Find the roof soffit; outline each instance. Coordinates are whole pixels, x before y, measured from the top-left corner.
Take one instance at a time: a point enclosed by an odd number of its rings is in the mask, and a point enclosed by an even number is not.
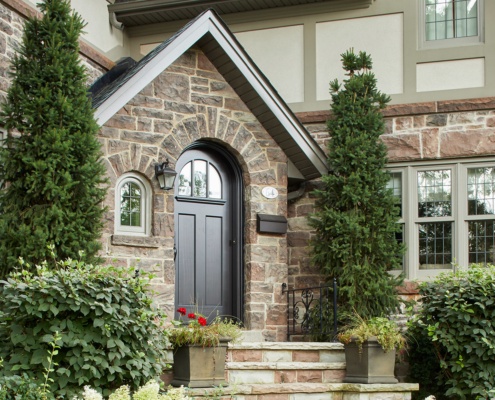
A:
[[[107,94],[98,94],[94,97],[95,117],[101,126],[107,121],[139,92],[193,45],[198,45],[229,83],[287,155],[291,161],[306,179],[313,179],[327,173],[326,156],[254,63],[249,57],[223,22],[212,10],[208,10],[192,21],[171,38],[159,45],[155,51],[144,58],[127,74],[107,90]],[[218,57],[219,53],[228,57]],[[222,66],[218,63],[221,58]]]
[[[115,17],[126,28],[137,27],[160,23],[172,23],[178,21],[186,21],[192,19],[200,13],[210,8],[214,9],[219,15],[230,20],[231,16],[235,19],[236,23],[254,21],[258,20],[264,16],[268,18],[281,18],[290,16],[328,12],[342,11],[363,8],[367,8],[372,4],[372,0],[286,0],[282,2],[278,0],[119,0],[108,6],[109,13]]]

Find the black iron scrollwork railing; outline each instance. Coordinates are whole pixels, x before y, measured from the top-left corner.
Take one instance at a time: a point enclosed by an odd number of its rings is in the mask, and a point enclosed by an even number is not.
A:
[[[287,340],[290,341],[292,336],[309,336],[316,341],[332,341],[336,340],[337,330],[337,280],[333,279],[333,285],[316,287],[288,289],[286,282],[282,286],[282,293],[286,294],[287,298]]]

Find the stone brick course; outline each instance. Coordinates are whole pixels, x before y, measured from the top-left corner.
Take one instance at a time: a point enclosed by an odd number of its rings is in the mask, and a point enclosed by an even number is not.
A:
[[[248,328],[262,331],[267,340],[275,340],[285,334],[281,328],[286,326],[286,307],[284,297],[278,296],[282,283],[287,281],[287,241],[284,235],[263,235],[256,232],[256,216],[258,212],[286,215],[287,158],[277,145],[199,49],[192,49],[182,56],[106,123],[100,136],[104,151],[104,160],[110,169],[109,174],[114,182],[129,171],[139,174],[150,183],[153,191],[153,208],[152,236],[147,238],[113,235],[114,191],[109,192],[108,228],[103,238],[105,245],[107,259],[127,259],[128,264],[158,271],[154,283],[158,302],[169,314],[173,314],[174,296],[173,238],[174,234],[173,193],[160,190],[154,177],[154,164],[168,158],[173,166],[184,150],[197,140],[209,140],[221,144],[235,157],[241,168],[246,189],[244,194],[245,210],[245,285],[244,289],[245,323]],[[267,184],[275,187],[281,193],[277,199],[265,199],[260,190]]]

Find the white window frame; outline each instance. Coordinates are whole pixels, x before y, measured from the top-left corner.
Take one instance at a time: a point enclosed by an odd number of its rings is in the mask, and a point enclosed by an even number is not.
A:
[[[418,43],[420,49],[431,49],[446,48],[470,45],[476,45],[484,42],[484,24],[485,17],[484,0],[478,0],[478,36],[473,36],[456,38],[432,40],[426,40],[426,0],[418,0],[418,20],[419,24],[418,29]]]
[[[135,173],[128,173],[121,176],[118,180],[115,189],[115,217],[114,230],[115,234],[135,236],[150,236],[151,231],[152,189],[148,180]],[[132,183],[137,184],[141,191],[141,216],[142,226],[137,227],[131,226],[121,225],[121,188],[128,183]]]
[[[391,172],[402,172],[403,201],[402,208],[402,219],[397,222],[404,223],[404,234],[403,238],[406,248],[404,267],[405,276],[411,280],[429,280],[444,272],[453,271],[457,268],[466,268],[469,262],[468,241],[468,222],[475,220],[495,220],[495,215],[468,215],[467,196],[467,172],[468,168],[495,167],[495,157],[470,159],[420,162],[413,164],[399,163],[390,165],[387,169]],[[422,170],[452,169],[452,217],[418,217],[417,173]],[[453,269],[441,269],[419,270],[419,235],[418,224],[430,222],[442,222],[447,221],[453,223],[452,234],[453,247],[452,251]]]

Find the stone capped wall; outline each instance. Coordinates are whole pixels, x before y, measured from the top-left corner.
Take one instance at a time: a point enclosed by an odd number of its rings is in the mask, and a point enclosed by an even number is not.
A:
[[[287,157],[202,52],[198,49],[191,49],[149,84],[102,127],[100,138],[111,185],[106,204],[108,208],[106,229],[103,236],[105,257],[118,265],[135,266],[156,274],[153,284],[157,300],[170,315],[174,310],[174,297],[175,267],[173,257],[174,231],[174,192],[159,189],[154,174],[154,164],[168,158],[173,166],[186,147],[197,140],[213,141],[225,147],[236,159],[243,173],[245,221],[240,221],[244,228],[244,293],[243,295],[246,327],[262,334],[266,340],[283,340],[285,334],[286,314],[285,300],[281,292],[282,283],[287,281],[287,241],[285,235],[269,235],[256,233],[257,212],[287,216]],[[150,237],[139,237],[114,235],[115,183],[122,174],[133,171],[149,181],[153,191],[152,233]],[[273,186],[280,192],[277,199],[265,199],[260,192],[264,186]]]

